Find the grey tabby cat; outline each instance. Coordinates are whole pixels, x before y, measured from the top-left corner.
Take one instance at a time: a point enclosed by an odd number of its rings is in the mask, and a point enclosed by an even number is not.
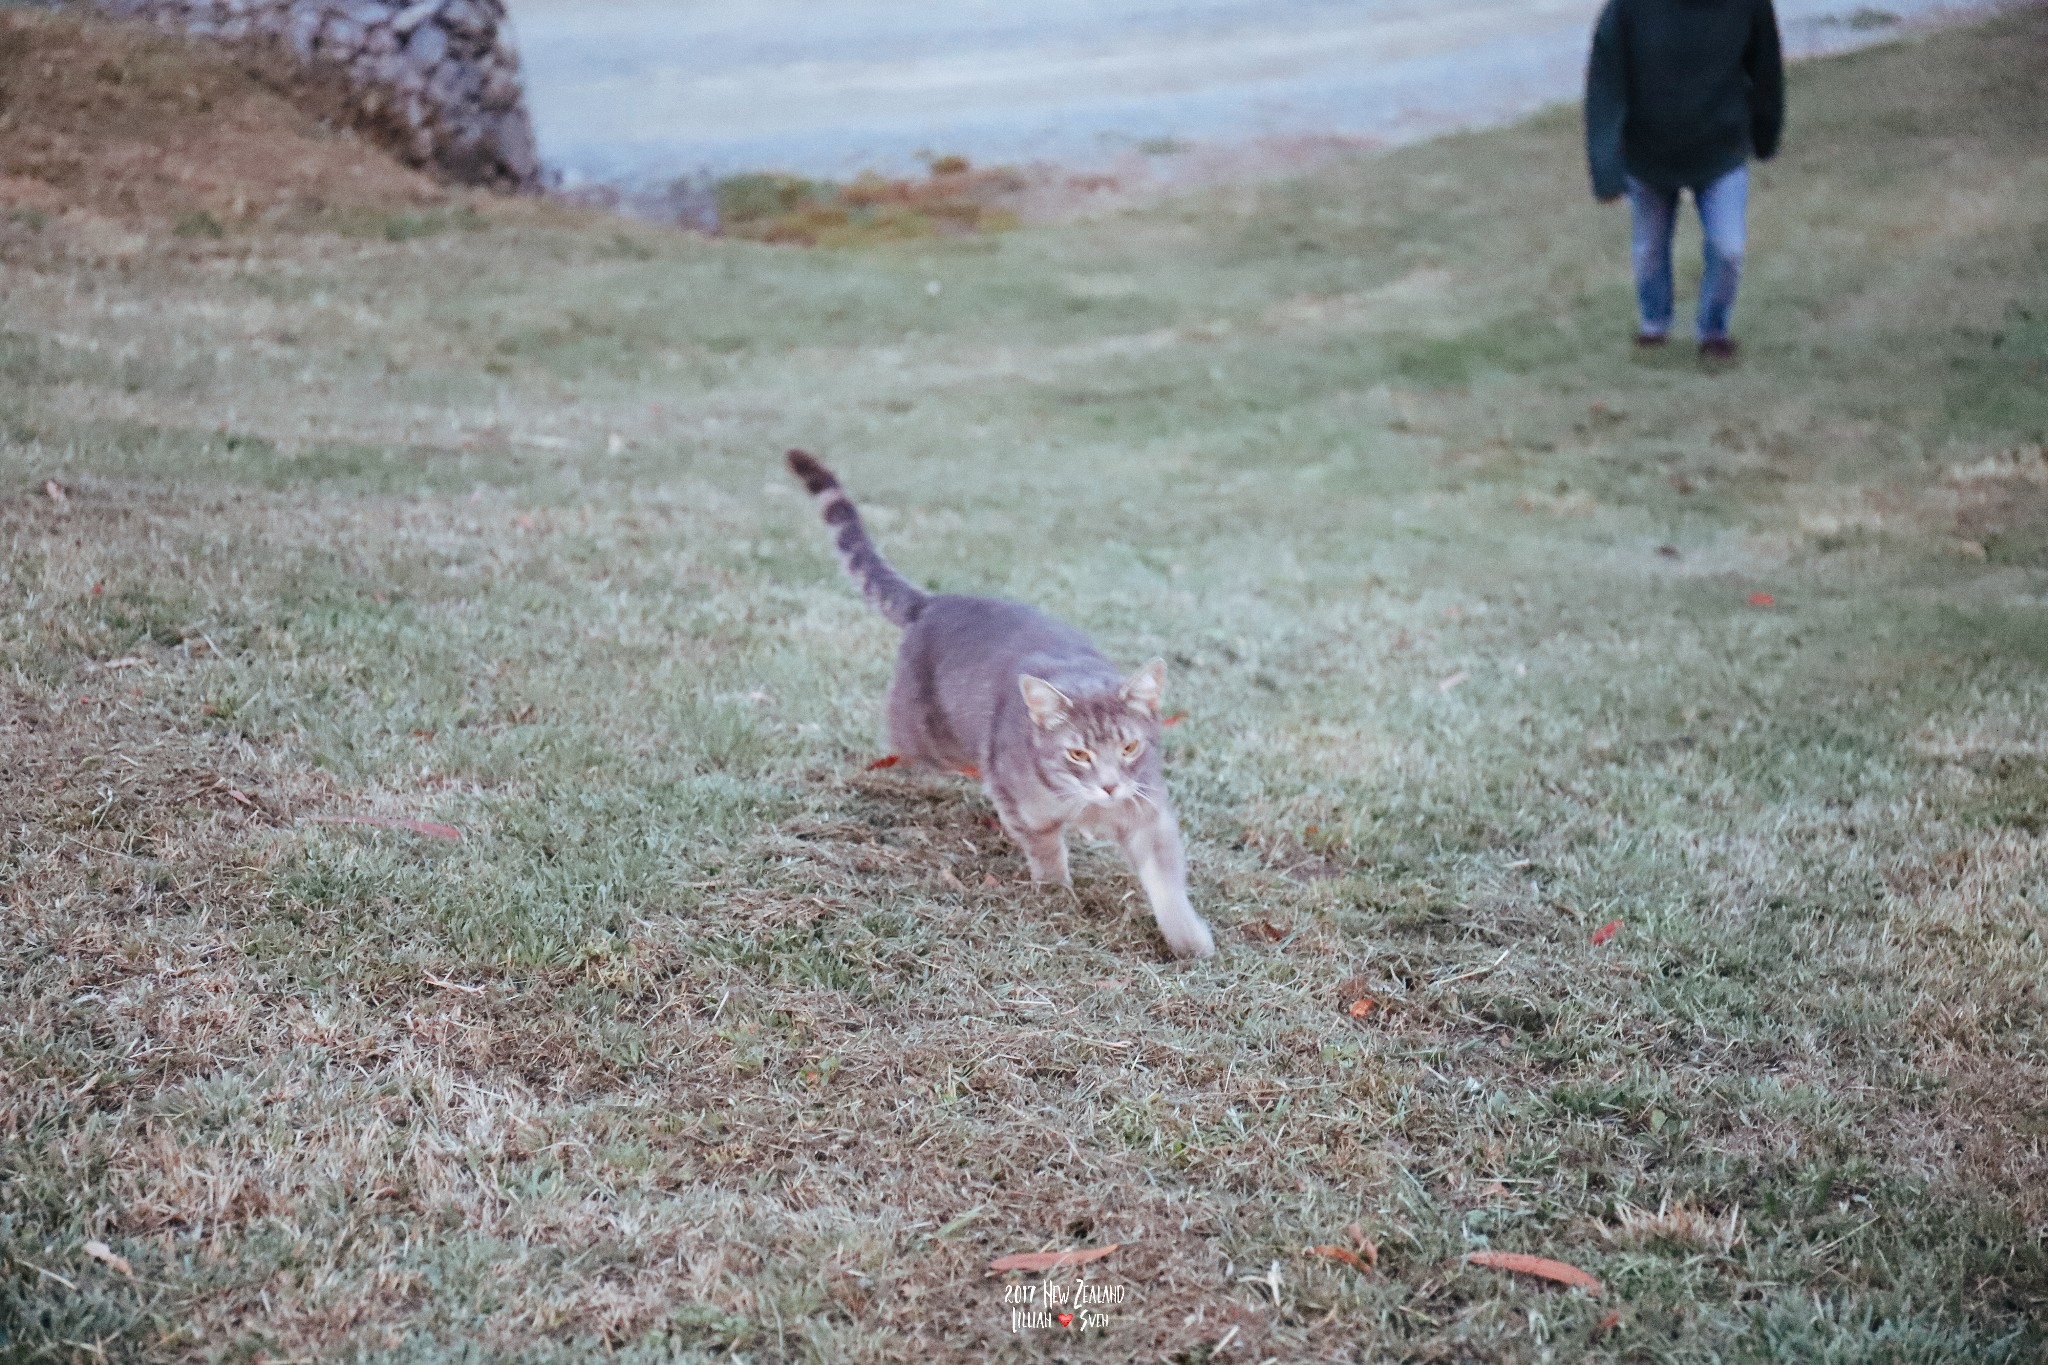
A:
[[[1189,903],[1181,838],[1165,790],[1159,747],[1164,663],[1156,659],[1123,679],[1083,633],[1020,603],[995,598],[928,594],[907,581],[880,556],[837,478],[810,454],[792,449],[786,459],[833,530],[841,562],[868,602],[904,632],[887,704],[888,741],[894,754],[911,763],[978,776],[1008,835],[1024,850],[1033,880],[1071,886],[1065,835],[1069,828],[1116,839],[1139,878],[1168,947],[1179,957],[1205,957],[1215,952],[1211,931]]]

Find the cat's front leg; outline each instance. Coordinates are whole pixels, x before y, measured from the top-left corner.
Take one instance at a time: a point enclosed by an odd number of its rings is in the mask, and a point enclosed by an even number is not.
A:
[[[1063,826],[1056,823],[1035,830],[1019,813],[998,807],[1003,829],[1024,852],[1033,882],[1056,884],[1071,890],[1072,885]]]
[[[1170,811],[1163,806],[1149,810],[1145,818],[1119,832],[1119,842],[1149,900],[1156,922],[1174,955],[1181,958],[1206,957],[1216,952],[1211,930],[1194,910],[1187,895],[1185,860],[1176,821]]]

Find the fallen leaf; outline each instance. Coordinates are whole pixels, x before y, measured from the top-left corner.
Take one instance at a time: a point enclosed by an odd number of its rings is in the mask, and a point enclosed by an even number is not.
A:
[[[1368,1266],[1376,1267],[1379,1257],[1379,1251],[1375,1242],[1363,1230],[1358,1223],[1347,1225],[1346,1231],[1353,1241]]]
[[[1371,1268],[1367,1261],[1358,1253],[1343,1246],[1329,1244],[1306,1247],[1304,1254],[1337,1261],[1350,1265],[1361,1273],[1370,1273]]]
[[[1103,1258],[1120,1248],[1121,1244],[1111,1244],[1101,1247],[1076,1249],[1064,1251],[1019,1253],[1001,1257],[989,1263],[988,1272],[995,1273],[1015,1270],[1028,1271],[1043,1271],[1067,1265],[1083,1264]]]
[[[867,765],[867,771],[873,771],[892,768],[902,762],[901,756],[892,754],[875,760]]]
[[[243,791],[233,788],[223,788],[224,792],[230,799],[247,808],[252,809],[257,809],[256,802]]]
[[[1160,723],[1163,729],[1179,725],[1187,719],[1187,712],[1176,712],[1161,719]]]
[[[1597,1296],[1604,1290],[1601,1281],[1582,1269],[1557,1260],[1520,1253],[1489,1251],[1469,1253],[1466,1259],[1472,1265],[1542,1278],[1571,1287],[1582,1288],[1588,1295]]]
[[[991,873],[985,873],[982,880],[982,884],[986,887],[995,887],[1000,884],[997,878]]]
[[[978,780],[981,776],[981,770],[976,765],[965,765],[958,770],[959,774],[968,778]]]
[[[1368,977],[1355,976],[1342,981],[1337,988],[1337,1002],[1340,1011],[1353,1019],[1362,1019],[1380,1003],[1374,995],[1375,985]]]
[[[1596,1342],[1618,1326],[1622,1316],[1620,1310],[1616,1309],[1607,1313],[1595,1327],[1591,1335],[1591,1339]]]
[[[1603,945],[1613,939],[1622,926],[1622,921],[1617,919],[1606,923],[1595,930],[1591,937],[1591,943],[1595,946]]]
[[[465,837],[461,829],[442,823],[423,820],[344,815],[312,815],[301,817],[304,823],[347,825],[354,825],[402,830],[432,838],[461,842]]]
[[[102,1241],[95,1239],[84,1243],[83,1250],[89,1256],[100,1261],[125,1277],[133,1278],[134,1273],[130,1262],[124,1257],[114,1252],[109,1245]]]
[[[1469,672],[1460,670],[1439,682],[1436,690],[1441,694],[1448,693],[1469,680]]]
[[[480,985],[466,984],[440,978],[428,973],[424,978],[429,984],[442,989],[475,995],[485,995],[485,987]]]
[[[1753,607],[1764,608],[1774,607],[1775,603],[1774,595],[1767,592],[1756,592],[1749,595],[1748,604]]]
[[[68,492],[64,486],[54,479],[48,479],[44,486],[45,493],[53,502],[61,506],[68,503]]]

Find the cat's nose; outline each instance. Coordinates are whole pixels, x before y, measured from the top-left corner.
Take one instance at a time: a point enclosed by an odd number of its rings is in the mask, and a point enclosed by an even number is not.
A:
[[[1104,793],[1109,796],[1114,797],[1117,793],[1119,784],[1115,783],[1102,783]]]

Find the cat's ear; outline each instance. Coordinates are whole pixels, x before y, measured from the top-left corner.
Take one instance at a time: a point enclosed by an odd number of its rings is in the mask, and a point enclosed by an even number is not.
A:
[[[1071,705],[1070,700],[1049,682],[1031,675],[1020,675],[1019,680],[1020,689],[1032,719],[1042,729],[1052,729],[1063,721]]]
[[[1150,717],[1157,717],[1162,705],[1165,664],[1163,659],[1155,658],[1140,668],[1121,688],[1121,695],[1131,707]]]

